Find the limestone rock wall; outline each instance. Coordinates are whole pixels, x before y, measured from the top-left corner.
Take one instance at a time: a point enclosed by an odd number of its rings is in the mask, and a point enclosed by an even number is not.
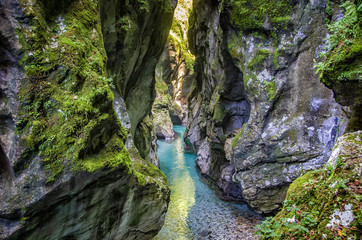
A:
[[[174,42],[175,41],[172,36],[172,30],[168,42],[156,67],[156,78],[159,83],[160,87],[156,87],[157,95],[161,96],[167,94],[171,95],[168,105],[170,116],[173,123],[186,125],[188,114],[188,100],[194,85],[194,83],[193,58],[189,64],[186,63],[185,50],[181,50],[181,46]],[[167,88],[161,88],[166,84]],[[187,41],[187,39],[183,39],[183,41]],[[192,57],[193,57],[189,52],[188,54]],[[168,90],[165,93],[164,90]]]
[[[155,150],[142,147],[139,152],[132,139],[139,124],[150,112],[154,94],[154,67],[166,41],[171,22],[175,2],[158,0],[152,1],[124,1],[64,0],[56,1],[11,0],[0,2],[0,165],[0,239],[91,239],[149,239],[156,235],[163,223],[169,200],[169,191],[165,177],[156,166]],[[152,146],[150,137],[144,141]],[[146,128],[147,134],[153,134],[152,130]]]
[[[117,91],[124,100],[130,120],[130,132],[132,135],[135,146],[139,149],[143,157],[152,162],[158,162],[158,160],[154,161],[155,156],[157,159],[157,147],[155,143],[155,134],[151,135],[155,130],[147,118],[151,118],[150,114],[153,102],[156,96],[155,89],[155,68],[166,42],[172,22],[172,18],[177,1],[173,0],[143,1],[134,1],[117,0],[113,1],[103,1],[101,10],[102,26],[102,30],[105,41],[104,43],[108,58],[107,67],[107,75],[112,77]]]
[[[102,30],[105,41],[104,43],[108,58],[107,69],[107,74],[112,77],[114,76],[114,80],[117,90],[124,99],[130,116],[131,124],[131,133],[134,134],[139,123],[150,113],[155,95],[155,67],[164,48],[171,27],[173,14],[177,1],[173,0],[139,1],[113,0],[111,1],[103,1],[101,10],[102,24]]]
[[[192,6],[192,0],[180,0],[175,10],[172,26],[167,43],[157,64],[155,73],[156,81],[156,99],[153,106],[152,113],[153,121],[156,128],[156,134],[158,138],[165,139],[169,139],[174,137],[173,124],[186,125],[188,114],[188,99],[194,85],[194,57],[188,49],[187,32],[189,25],[189,17]]]
[[[197,85],[190,100],[189,119],[186,135],[191,147],[198,153],[197,163],[202,173],[210,177],[224,192],[227,198],[245,199],[258,212],[271,213],[280,207],[290,183],[304,172],[321,167],[326,162],[337,137],[345,130],[348,120],[339,104],[335,102],[332,92],[321,83],[313,67],[325,45],[326,29],[326,1],[214,1],[198,0],[193,3],[194,7],[189,34],[190,47],[196,58],[195,72]]]

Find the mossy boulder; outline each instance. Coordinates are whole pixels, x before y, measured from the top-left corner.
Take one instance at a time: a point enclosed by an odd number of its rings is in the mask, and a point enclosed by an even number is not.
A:
[[[361,191],[362,163],[361,151],[362,147],[362,131],[347,134],[340,137],[337,144],[334,149],[330,158],[322,169],[309,172],[295,180],[290,186],[288,190],[286,199],[283,204],[283,208],[276,216],[259,226],[260,239],[295,239],[308,237],[308,239],[359,239],[362,233]]]

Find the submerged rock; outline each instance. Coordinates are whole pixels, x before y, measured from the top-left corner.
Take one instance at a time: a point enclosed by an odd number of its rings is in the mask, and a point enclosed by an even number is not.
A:
[[[319,168],[327,161],[337,137],[345,131],[348,120],[341,106],[334,100],[332,92],[321,83],[313,67],[315,58],[319,59],[319,54],[324,45],[323,38],[328,34],[324,23],[327,16],[325,12],[326,1],[279,1],[277,5],[274,1],[211,1],[198,0],[193,2],[194,8],[189,36],[191,49],[196,57],[196,86],[191,96],[189,110],[189,121],[186,134],[188,140],[200,157],[198,163],[202,173],[208,176],[224,190],[226,195],[242,196],[256,211],[267,213],[276,212],[282,203],[290,183],[306,171]],[[230,193],[236,189],[240,189],[240,194]],[[226,172],[225,168],[234,168]]]

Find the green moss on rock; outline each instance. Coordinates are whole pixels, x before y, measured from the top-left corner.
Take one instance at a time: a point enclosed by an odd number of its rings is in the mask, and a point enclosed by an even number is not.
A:
[[[248,63],[248,67],[252,70],[256,70],[261,64],[265,60],[272,54],[268,49],[258,49],[254,58]]]
[[[283,205],[283,209],[273,218],[269,219],[259,226],[260,239],[353,239],[359,239],[362,233],[361,190],[361,171],[362,167],[361,148],[362,131],[345,135],[340,139],[335,151],[338,155],[333,155],[324,168],[309,172],[295,180],[289,187],[286,199]],[[337,214],[343,212],[344,216]]]
[[[129,155],[123,144],[126,138],[127,134],[118,119],[113,109],[113,94],[110,88],[113,79],[108,79],[105,72],[106,54],[104,49],[97,4],[92,0],[67,2],[55,11],[52,7],[54,1],[37,1],[31,4],[26,0],[21,0],[25,15],[30,18],[30,26],[22,26],[17,31],[23,47],[24,55],[22,62],[26,74],[20,94],[21,103],[18,126],[18,131],[23,133],[26,145],[43,158],[44,168],[50,172],[49,181],[53,181],[70,162],[74,169],[80,169],[93,172],[103,167],[114,167],[120,164],[129,165]]]
[[[269,101],[275,100],[274,99],[276,95],[277,90],[275,82],[273,80],[272,82],[264,81],[264,85],[265,85],[267,92],[267,94]]]
[[[259,94],[258,86],[257,85],[258,81],[257,80],[257,76],[254,74],[250,72],[250,73],[245,76],[244,75],[243,82],[244,80],[244,85],[248,91],[249,92],[254,96],[258,96]]]
[[[228,49],[231,56],[235,59],[239,61],[240,61],[240,69],[243,70],[244,66],[244,57],[242,53],[243,44],[242,39],[242,33],[241,33],[238,35],[233,34],[228,41]]]
[[[221,104],[218,102],[215,106],[214,110],[213,119],[213,120],[217,121],[222,122],[227,113]]]
[[[234,1],[229,1],[232,8],[231,15],[231,20],[233,24],[237,26],[243,30],[262,28],[264,21],[268,18],[273,27],[277,27],[284,26],[290,20],[289,15],[292,9],[291,5],[289,0],[274,1],[270,0],[249,1],[245,0],[232,0]]]
[[[341,8],[345,9],[344,17],[330,25],[328,27],[331,34],[328,39],[329,45],[326,50],[326,53],[322,53],[321,56],[323,60],[315,65],[320,76],[321,81],[329,85],[334,81],[355,80],[362,80],[362,60],[360,56],[362,55],[362,34],[360,20],[358,16],[362,10],[362,4],[357,4],[356,1],[346,1],[341,4]]]
[[[233,138],[232,143],[232,149],[234,149],[236,147],[238,140],[242,137],[244,133],[244,129],[242,127],[241,130],[239,130],[238,134]]]

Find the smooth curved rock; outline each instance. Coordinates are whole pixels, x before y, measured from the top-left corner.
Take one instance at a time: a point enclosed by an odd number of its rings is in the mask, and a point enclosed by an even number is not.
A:
[[[161,110],[154,111],[154,117],[153,122],[155,125],[156,131],[156,135],[158,139],[172,139],[175,137],[175,133],[173,129],[173,125],[171,119],[169,115],[169,111],[166,109],[159,109]]]
[[[37,158],[37,162],[32,162],[31,170],[22,174],[21,178],[16,179],[7,193],[2,192],[1,199],[2,206],[0,212],[0,239],[7,239],[58,239],[64,238],[85,239],[95,238],[100,239],[148,239],[155,235],[163,224],[165,214],[167,210],[169,189],[165,186],[159,185],[158,181],[152,180],[141,186],[134,174],[127,174],[128,168],[121,167],[110,170],[105,169],[94,173],[80,173],[75,175],[70,172],[65,173],[61,180],[51,186],[45,184],[46,176],[42,171],[41,160]]]
[[[112,1],[101,1],[101,7],[102,29],[105,43],[104,43],[108,58],[107,67],[107,72],[109,76],[114,76],[114,80],[117,90],[124,99],[131,119],[131,132],[133,136],[136,129],[141,121],[150,113],[155,96],[155,92],[154,88],[155,82],[155,68],[159,57],[164,49],[172,22],[173,13],[177,2],[176,0],[145,1],[110,0]]]
[[[155,148],[146,153],[144,159],[140,156],[141,152],[133,144],[132,137],[122,125],[129,129],[137,109],[127,109],[121,96],[112,93],[112,79],[107,78],[105,65],[107,60],[106,49],[110,54],[109,65],[115,64],[112,53],[117,52],[116,46],[106,44],[112,42],[112,36],[101,32],[116,26],[113,21],[101,21],[100,15],[116,2],[96,1],[42,0],[36,1],[0,1],[0,130],[0,239],[149,239],[156,235],[163,224],[170,193],[165,177],[156,166]],[[165,10],[171,19],[173,8],[169,1],[150,1],[152,9],[161,6],[158,11],[151,11],[148,18],[161,20]],[[151,61],[148,70],[152,71],[152,61],[157,62],[158,52],[152,44],[151,51],[146,48],[139,48],[139,54]],[[169,23],[165,23],[165,29],[156,24],[151,34],[154,40],[167,31]],[[112,8],[123,14],[123,4],[129,1],[119,1]],[[152,84],[148,82],[145,97],[152,96]],[[135,9],[132,16],[140,22],[143,15]],[[133,69],[125,69],[127,75],[132,73]],[[142,36],[135,34],[134,41]],[[125,36],[119,33],[120,38]]]

